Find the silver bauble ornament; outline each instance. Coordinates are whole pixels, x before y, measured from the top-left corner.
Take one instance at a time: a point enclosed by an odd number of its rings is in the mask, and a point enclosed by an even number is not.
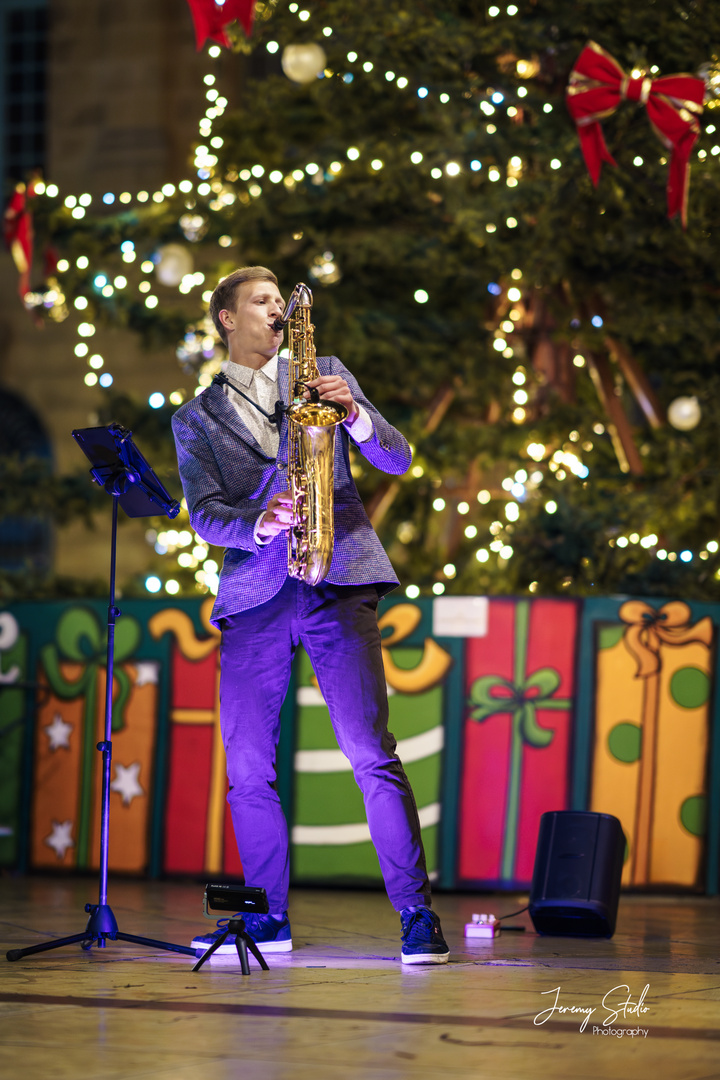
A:
[[[174,243],[169,243],[159,248],[157,252],[157,260],[155,268],[156,276],[161,283],[169,287],[177,287],[182,281],[183,277],[193,272],[193,259],[191,254],[184,246]]]

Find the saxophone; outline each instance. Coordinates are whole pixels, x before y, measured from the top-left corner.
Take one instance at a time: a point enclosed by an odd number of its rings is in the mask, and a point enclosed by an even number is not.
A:
[[[334,542],[334,470],[335,428],[348,416],[348,410],[340,403],[320,400],[318,391],[305,385],[319,376],[314,343],[314,328],[311,322],[312,292],[304,283],[298,283],[291,294],[282,317],[274,323],[277,330],[289,325],[289,381],[291,401],[286,411],[288,419],[288,480],[292,498],[293,522],[288,532],[288,575],[311,585],[318,585],[325,577],[331,565]],[[307,388],[310,392],[310,400],[303,397]]]

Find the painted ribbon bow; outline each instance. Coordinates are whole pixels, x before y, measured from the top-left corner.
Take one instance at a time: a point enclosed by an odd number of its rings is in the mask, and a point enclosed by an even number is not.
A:
[[[690,626],[691,610],[683,601],[672,601],[656,609],[642,601],[627,601],[619,608],[619,617],[629,625],[625,633],[625,644],[638,663],[636,678],[647,678],[658,673],[661,665],[660,652],[662,644],[681,645],[690,642],[700,642],[709,646],[712,642],[713,631],[712,620],[708,615]]]
[[[381,616],[377,623],[381,633],[389,628],[392,632],[382,638],[382,656],[387,684],[394,690],[404,694],[420,694],[440,684],[444,679],[453,663],[453,657],[430,637],[426,637],[423,643],[423,651],[419,663],[412,668],[404,668],[396,664],[390,646],[404,641],[416,630],[422,619],[422,612],[417,605],[401,603],[393,606]]]
[[[499,676],[491,675],[478,678],[471,686],[469,703],[474,706],[470,714],[471,719],[481,722],[496,714],[511,713],[516,721],[518,730],[524,742],[534,747],[542,748],[550,744],[555,732],[537,724],[536,711],[538,707],[555,709],[568,707],[568,701],[550,700],[560,684],[560,677],[554,669],[542,668],[518,684]]]
[[[106,664],[107,633],[95,613],[88,609],[78,607],[66,610],[60,618],[56,628],[56,642],[42,647],[41,654],[48,680],[54,692],[60,697],[67,700],[84,694],[86,699],[86,716],[92,740],[95,734],[95,704],[97,700],[98,670]],[[125,615],[116,622],[114,655],[115,665],[114,674],[117,690],[113,703],[112,718],[112,732],[123,730],[124,712],[131,689],[129,677],[119,665],[133,654],[140,642],[141,632],[138,621]],[[65,680],[60,667],[62,660],[83,664],[83,669],[76,681]]]
[[[617,164],[609,152],[604,139],[600,122],[614,113],[623,99],[638,102],[645,107],[653,130],[665,147],[672,152],[667,183],[668,218],[672,218],[679,212],[684,229],[686,220],[690,154],[700,133],[699,118],[702,114],[705,86],[703,79],[685,74],[677,74],[653,79],[643,74],[626,74],[614,58],[592,40],[584,48],[572,69],[566,93],[567,106],[576,124],[584,159],[593,183],[597,186],[603,161],[613,165]]]

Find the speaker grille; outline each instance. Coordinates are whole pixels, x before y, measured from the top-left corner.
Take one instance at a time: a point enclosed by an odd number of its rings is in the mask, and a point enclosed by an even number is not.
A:
[[[552,831],[544,892],[546,899],[570,898],[575,899],[588,899],[589,897],[598,827],[597,815],[568,812],[562,815],[556,814],[552,824]]]

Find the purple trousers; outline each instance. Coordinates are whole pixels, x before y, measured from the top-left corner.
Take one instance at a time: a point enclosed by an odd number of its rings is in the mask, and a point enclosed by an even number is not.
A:
[[[338,745],[349,760],[363,797],[370,831],[391,903],[397,911],[409,905],[430,906],[430,892],[415,800],[403,767],[395,753],[396,741],[388,731],[388,704],[376,610],[378,597],[374,586],[309,586],[289,578],[272,600],[223,620],[221,651],[220,710],[230,789],[228,796],[239,853],[247,885],[266,888],[271,913],[280,913],[288,908],[289,861],[288,832],[276,786],[276,752],[280,731],[280,710],[289,685],[293,657],[299,642],[306,649],[328,707]]]

